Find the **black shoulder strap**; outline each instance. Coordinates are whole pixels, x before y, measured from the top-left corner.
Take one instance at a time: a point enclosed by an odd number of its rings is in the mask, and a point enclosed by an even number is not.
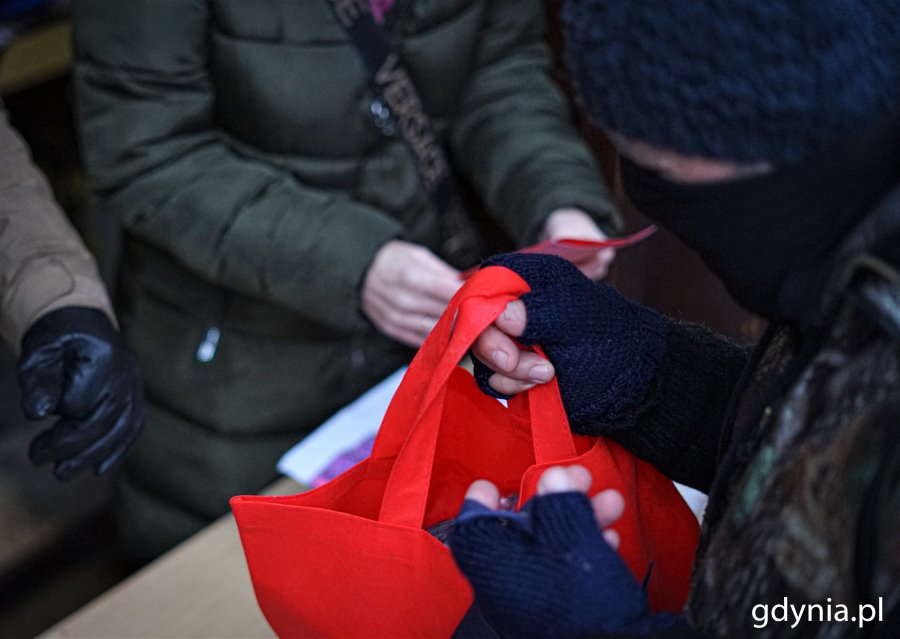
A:
[[[438,213],[442,236],[441,254],[448,262],[460,268],[474,265],[484,256],[485,244],[477,226],[462,203],[454,177],[442,145],[424,108],[422,101],[409,73],[381,27],[374,20],[367,0],[328,0],[339,22],[358,51],[370,76],[371,87],[381,104],[373,105],[373,113],[380,127],[394,127],[414,157],[423,185]]]

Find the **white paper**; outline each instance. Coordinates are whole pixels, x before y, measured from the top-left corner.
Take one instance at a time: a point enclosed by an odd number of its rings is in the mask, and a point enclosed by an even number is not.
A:
[[[408,367],[402,367],[366,392],[354,401],[341,409],[283,455],[277,465],[279,472],[292,478],[302,484],[309,484],[324,471],[335,458],[346,451],[354,448],[361,442],[377,432],[389,404]]]

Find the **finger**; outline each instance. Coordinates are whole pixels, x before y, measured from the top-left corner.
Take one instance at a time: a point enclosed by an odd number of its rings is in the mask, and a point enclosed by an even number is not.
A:
[[[474,501],[492,510],[497,510],[500,505],[500,496],[498,488],[492,482],[485,480],[476,480],[469,487],[465,495],[465,499]]]
[[[23,412],[27,419],[34,420],[42,419],[55,412],[62,396],[62,388],[64,380],[62,360],[62,348],[47,346],[35,351],[20,361],[17,373],[20,386],[22,390],[21,405]]]
[[[381,248],[365,277],[361,292],[363,311],[371,317],[375,308],[380,308],[383,314],[389,310],[413,312],[436,317],[442,313],[448,301],[461,284],[458,273],[423,247],[400,241],[392,241]]]
[[[122,439],[117,447],[113,452],[100,462],[94,465],[96,476],[102,476],[117,467],[134,445],[143,429],[144,424],[141,423],[131,427],[126,436]]]
[[[437,323],[438,317],[432,315],[421,313],[417,313],[397,312],[392,309],[387,312],[382,314],[382,322],[386,325],[391,326],[395,331],[411,333],[423,337],[429,333]]]
[[[423,291],[431,300],[441,305],[442,309],[446,307],[447,303],[452,299],[462,285],[463,281],[460,277],[458,272],[452,271],[449,275],[442,276],[434,279],[430,285]]]
[[[362,309],[373,322],[387,334],[391,334],[390,330],[418,335],[420,341],[432,330],[446,309],[446,305],[425,297],[416,295],[407,291],[395,291],[389,297],[374,293],[363,300]]]
[[[110,342],[90,336],[82,336],[69,342],[69,350],[65,358],[65,381],[62,398],[58,410],[62,414],[81,417],[89,415],[100,402],[107,391],[106,386],[109,380],[114,359],[113,346]]]
[[[571,475],[565,467],[561,466],[553,466],[544,471],[538,481],[537,490],[537,495],[546,495],[556,493],[569,492],[577,490]]]
[[[545,383],[551,380],[554,374],[554,369],[551,363],[545,359],[534,353],[528,352],[522,352],[514,369],[508,373],[503,373],[507,377],[531,384]]]
[[[536,364],[523,373],[531,379],[521,380],[498,373],[482,362],[480,358],[473,356],[474,372],[475,379],[480,389],[487,394],[498,398],[509,399],[512,395],[529,390],[546,379],[552,378],[552,369],[547,362],[539,358],[532,360],[526,360],[526,363],[532,361]]]
[[[459,270],[451,266],[445,261],[434,253],[429,250],[425,249],[422,256],[426,270],[435,277],[443,280],[447,283],[448,287],[458,288],[462,285],[462,281]]]
[[[591,473],[583,466],[575,464],[566,467],[556,466],[547,469],[539,480],[537,490],[540,495],[558,492],[574,491],[587,493],[592,482]]]
[[[535,383],[523,381],[505,376],[498,373],[496,373],[489,378],[489,386],[499,395],[509,397],[527,391],[537,385]]]
[[[94,466],[97,474],[101,474],[99,469],[109,469],[118,461],[136,437],[139,427],[134,422],[137,417],[133,401],[129,399],[108,429],[83,449],[72,455],[56,462],[54,472],[57,477],[62,480],[67,479],[88,466]]]
[[[520,300],[515,300],[507,304],[503,312],[495,321],[496,327],[508,335],[515,337],[521,336],[525,329],[526,323],[526,311],[524,303]]]
[[[592,483],[592,477],[590,471],[584,466],[578,464],[574,464],[567,467],[567,471],[576,491],[587,493],[588,492]]]
[[[405,289],[398,288],[383,292],[379,296],[379,304],[385,308],[396,313],[427,315],[433,317],[440,317],[446,309],[449,298],[433,295],[430,289],[421,290]]]
[[[619,550],[620,540],[620,536],[615,530],[611,529],[605,529],[602,534],[605,540],[613,550]]]
[[[382,328],[382,332],[389,337],[406,346],[417,349],[424,343],[427,333],[419,331],[413,331],[406,329]]]
[[[495,375],[494,371],[483,363],[476,357],[472,356],[471,359],[473,367],[473,375],[477,385],[482,392],[498,399],[510,399],[510,395],[502,394],[495,391],[490,385],[490,378]]]
[[[551,363],[535,353],[528,351],[522,351],[508,335],[495,326],[489,326],[479,337],[472,349],[475,356],[492,369],[497,372],[511,379],[533,384],[538,383],[544,383],[552,379],[555,372]]]
[[[608,269],[610,265],[614,262],[617,254],[616,249],[612,248],[607,248],[599,252],[596,259],[599,263],[603,265]]]
[[[94,465],[95,473],[99,476],[105,474],[117,466],[134,445],[146,424],[146,418],[144,392],[139,373],[135,367],[133,377],[124,383],[123,388],[131,389],[123,392],[128,399],[125,409],[116,427],[121,429],[118,439],[118,445],[103,459]]]
[[[577,261],[576,265],[583,274],[593,280],[599,280],[604,278],[608,275],[609,269],[615,257],[615,249],[609,248],[600,251],[585,260]]]
[[[390,324],[390,330],[393,334],[386,332],[402,343],[415,348],[420,347],[437,323],[437,318],[425,316],[416,315],[414,316],[406,316],[394,323]]]
[[[71,456],[83,450],[100,437],[115,423],[116,416],[113,405],[108,398],[101,402],[87,418],[80,418],[65,416],[57,421],[52,427],[36,436],[31,443],[29,450],[29,456],[33,464],[39,465]]]
[[[397,316],[408,315],[427,315],[433,317],[440,317],[446,308],[447,302],[435,298],[425,293],[408,289],[396,288],[384,291],[371,290],[367,303],[380,309],[383,314],[393,314]]]
[[[363,303],[363,310],[376,327],[385,335],[404,345],[415,348],[420,347],[429,332],[426,328],[428,325],[421,316],[418,325],[406,315],[396,315],[392,313],[386,313],[383,308]],[[403,322],[397,322],[396,317],[403,317]]]
[[[624,512],[625,504],[623,496],[618,490],[608,489],[598,493],[591,498],[591,503],[599,526],[605,528],[611,525],[621,517]]]
[[[421,327],[422,332],[427,336],[434,328],[437,324],[439,317],[435,317],[423,316],[420,321]]]
[[[421,298],[416,304],[408,309],[414,314],[427,316],[435,321],[443,315],[447,307],[447,301],[440,301],[430,298]]]
[[[504,334],[494,327],[489,327],[479,338],[472,350],[474,357],[491,371],[500,371],[491,375],[479,370],[479,384],[486,380],[489,387],[501,395],[510,396],[529,390],[539,383],[545,383],[553,378],[554,372],[552,364],[535,353],[522,351]],[[494,344],[499,345],[495,349]]]
[[[472,349],[474,354],[484,363],[497,372],[508,374],[513,372],[518,364],[519,358],[523,351],[519,348],[511,337],[492,324],[485,329],[475,342]]]
[[[419,259],[401,274],[400,282],[401,286],[445,305],[455,294],[462,284],[459,272],[448,265],[429,251],[419,256]]]

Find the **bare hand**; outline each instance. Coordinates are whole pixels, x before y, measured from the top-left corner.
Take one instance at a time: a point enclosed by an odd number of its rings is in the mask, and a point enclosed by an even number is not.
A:
[[[545,240],[576,239],[587,240],[607,240],[607,236],[602,232],[591,217],[583,211],[573,208],[565,208],[556,210],[547,217],[540,239]],[[615,257],[615,250],[609,247],[580,262],[575,265],[587,276],[592,279],[597,280],[605,278]]]
[[[496,373],[490,379],[489,384],[496,391],[505,395],[513,395],[528,390],[537,384],[549,381],[554,376],[554,369],[551,363],[533,352],[521,350],[514,340],[524,332],[526,323],[526,310],[523,302],[516,300],[509,303],[503,313],[478,338],[472,349],[474,355]]]
[[[554,493],[577,491],[587,494],[593,481],[590,473],[584,466],[572,465],[567,467],[555,466],[547,469],[538,480],[537,491],[538,496]],[[618,491],[610,489],[599,492],[590,499],[597,525],[603,530],[603,536],[613,549],[618,549],[620,540],[616,531],[607,528],[622,516],[624,509],[624,498]],[[500,503],[499,491],[494,484],[486,480],[477,480],[467,489],[466,498],[473,500],[492,510],[498,510]]]
[[[361,308],[368,318],[386,335],[408,346],[419,347],[430,332],[445,309],[447,304],[462,283],[459,273],[424,247],[400,240],[391,240],[379,250],[364,280],[361,293]]]

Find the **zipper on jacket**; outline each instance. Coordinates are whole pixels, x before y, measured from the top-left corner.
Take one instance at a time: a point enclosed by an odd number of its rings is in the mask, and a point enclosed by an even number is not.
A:
[[[215,356],[221,335],[220,329],[214,326],[207,329],[203,339],[198,346],[196,353],[196,358],[199,362],[206,363],[211,361]]]
[[[203,363],[207,363],[212,361],[216,355],[221,338],[221,328],[232,299],[232,293],[228,290],[224,290],[221,294],[213,314],[213,319],[206,331],[196,350],[195,356],[197,361]]]

